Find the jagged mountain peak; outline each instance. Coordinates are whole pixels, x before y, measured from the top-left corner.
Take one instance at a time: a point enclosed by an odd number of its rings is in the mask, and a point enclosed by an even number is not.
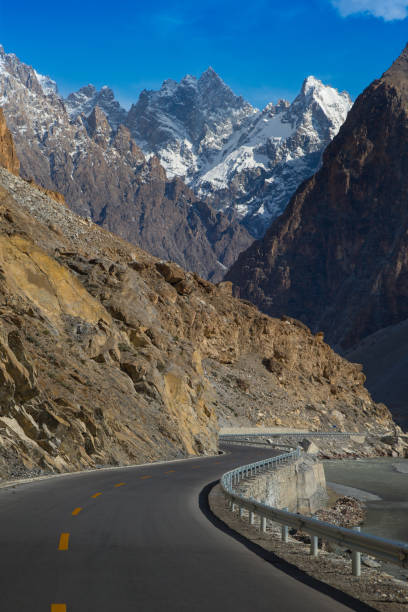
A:
[[[211,84],[216,87],[219,86],[226,88],[232,91],[215,70],[210,66],[201,74],[198,80],[200,86]]]
[[[202,79],[205,78],[215,78],[220,79],[219,75],[218,74],[213,68],[212,66],[208,66],[208,67],[202,74],[200,78]]]
[[[48,78],[38,74],[32,67],[20,61],[14,53],[6,53],[3,46],[0,46],[0,74],[8,75],[7,77],[38,95],[46,95],[40,82],[37,75],[44,80]]]
[[[252,108],[250,104],[244,100],[241,96],[237,96],[212,67],[208,67],[199,78],[187,73],[179,82],[171,78],[164,80],[159,90],[143,90],[141,97],[145,100],[149,100],[149,104],[160,104],[165,99],[176,96],[181,99],[185,96],[192,96],[197,103],[202,105],[211,103],[215,107],[221,105],[225,106],[233,104],[235,106],[244,106]],[[215,97],[222,93],[222,97]]]
[[[175,176],[183,177],[192,176],[204,166],[219,152],[222,146],[247,117],[258,111],[240,96],[236,96],[212,68],[208,68],[198,79],[194,76],[187,74],[178,82],[171,79],[165,80],[159,90],[143,90],[137,103],[132,106],[127,117],[126,124],[135,140],[146,154],[157,154],[170,177]]]
[[[298,98],[314,98],[318,100],[324,100],[329,103],[336,99],[336,103],[339,97],[345,99],[351,104],[351,99],[348,93],[344,91],[340,92],[335,88],[329,85],[324,84],[323,82],[312,75],[310,75],[304,79]]]
[[[197,86],[198,81],[196,77],[190,74],[186,74],[182,79],[181,78],[180,85],[186,86],[184,85],[191,86],[192,86],[196,88]]]
[[[318,79],[312,75],[309,75],[304,79],[301,90],[302,93],[307,94],[317,89],[321,88],[326,87],[321,80]]]
[[[82,87],[76,92],[69,94],[65,101],[65,105],[68,113],[73,121],[79,114],[84,114],[87,118],[97,105],[105,114],[112,128],[117,129],[119,125],[125,122],[127,112],[115,98],[113,90],[105,85],[99,90],[91,83],[86,86]]]
[[[324,83],[312,75],[306,78],[303,83],[299,95],[296,97],[288,111],[288,115],[297,122],[297,126],[304,122],[308,123],[308,119],[307,115],[308,111],[314,113],[315,117],[312,122],[319,121],[322,129],[328,130],[328,138],[332,139],[339,130],[347,115],[348,111],[352,105],[352,100],[347,92],[340,92],[335,88]]]
[[[250,114],[256,112],[255,108],[241,96],[235,94],[233,90],[229,87],[214,69],[210,66],[201,75],[197,82],[202,103],[206,104],[210,108],[214,110],[221,107],[228,108],[229,110],[236,109],[243,109]]]
[[[97,92],[97,88],[92,84],[87,84],[89,85],[83,86],[76,93],[79,93],[84,95],[88,97],[94,96]],[[72,93],[67,97],[69,98],[76,95],[75,93]]]

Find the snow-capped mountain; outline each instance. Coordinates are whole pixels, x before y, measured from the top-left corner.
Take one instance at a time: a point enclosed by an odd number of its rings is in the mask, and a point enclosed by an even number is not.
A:
[[[98,90],[91,84],[62,99],[53,80],[40,74],[0,48],[0,102],[15,140],[24,176],[32,177],[46,188],[60,190],[74,210],[100,223],[111,223],[110,228],[160,256],[168,257],[207,276],[217,277],[216,269],[230,265],[240,249],[248,246],[250,239],[244,226],[254,238],[261,236],[274,218],[283,211],[288,201],[301,182],[314,173],[320,165],[322,152],[341,126],[351,105],[349,96],[323,84],[312,76],[306,79],[299,94],[292,104],[284,101],[268,105],[260,112],[228,87],[211,67],[198,78],[188,75],[179,82],[167,79],[158,91],[143,91],[128,113],[115,98],[112,90],[105,86]],[[165,187],[161,197],[168,207],[177,206],[182,198],[183,218],[189,229],[182,252],[175,234],[169,241],[153,238],[154,227],[149,228],[149,240],[145,235],[147,225],[138,214],[131,215],[129,206],[144,207],[138,191],[139,180],[156,180],[157,171],[163,186],[173,179],[188,185],[194,192]],[[206,242],[217,241],[217,253],[202,255],[203,265],[199,264],[201,246],[189,251],[190,240],[199,240],[199,235]],[[158,158],[168,177],[149,165],[151,158]],[[202,216],[203,199],[216,210]],[[195,232],[194,218],[200,216],[203,231]],[[131,219],[126,225],[120,212],[123,205]],[[115,221],[109,213],[114,207],[117,211]],[[220,224],[219,234],[214,229],[216,223]],[[161,228],[158,233],[174,231]],[[175,215],[166,211],[168,219]],[[157,196],[150,194],[150,202]]]
[[[253,115],[249,124],[233,135],[209,170],[194,180],[195,190],[201,195],[211,195],[216,198],[220,208],[225,211],[229,207],[234,207],[242,221],[254,236],[260,237],[276,217],[283,212],[290,198],[302,181],[316,172],[321,162],[322,152],[337,133],[347,116],[352,104],[348,94],[339,92],[311,76],[304,81],[300,92],[291,105],[285,101],[267,105],[265,109]]]
[[[119,123],[122,110],[107,87],[98,92],[91,86],[82,89],[65,100],[59,96],[55,83],[18,59],[14,54],[7,54],[0,46],[0,103],[12,134],[21,164],[21,175],[26,178],[32,178],[43,187],[63,193],[68,204],[76,212],[113,231],[163,259],[170,259],[205,277],[219,281],[239,253],[250,244],[251,239],[244,227],[231,217],[213,209],[205,198],[197,197],[178,177],[170,181],[156,156],[151,156],[147,159],[131,137],[129,130]]]
[[[103,110],[112,129],[116,130],[121,123],[128,128],[133,138],[147,158],[156,154],[169,177],[179,177],[194,190],[197,196],[210,198],[217,209],[237,217],[254,237],[262,236],[271,223],[285,208],[290,198],[300,184],[319,168],[323,151],[337,133],[352,105],[349,95],[345,92],[341,93],[311,76],[305,79],[299,94],[291,104],[281,99],[275,106],[272,102],[262,110],[256,109],[230,89],[211,67],[198,78],[187,74],[179,83],[168,78],[157,92],[144,90],[128,112],[115,100],[113,91],[105,86],[98,90],[91,84],[68,96],[64,103],[71,120],[88,116],[97,107]]]
[[[132,106],[127,117],[126,124],[135,140],[146,154],[157,154],[169,176],[180,176],[192,185],[197,176],[201,176],[218,156],[233,134],[240,130],[247,119],[256,113],[255,109],[241,97],[235,95],[212,68],[208,68],[199,79],[187,74],[179,83],[170,79],[166,80],[159,91],[143,91],[140,95],[138,102]]]
[[[292,104],[281,100],[277,105],[269,104],[261,112],[234,94],[210,67],[198,80],[188,75],[178,83],[171,80],[165,81],[159,91],[144,91],[129,112],[126,123],[137,143],[147,155],[156,154],[170,176],[180,176],[200,195],[210,196],[223,211],[233,208],[250,232],[257,237],[262,235],[273,219],[283,211],[291,196],[301,182],[313,174],[319,168],[322,152],[338,131],[351,107],[351,99],[346,92],[341,93],[311,76],[305,80],[299,94]]]

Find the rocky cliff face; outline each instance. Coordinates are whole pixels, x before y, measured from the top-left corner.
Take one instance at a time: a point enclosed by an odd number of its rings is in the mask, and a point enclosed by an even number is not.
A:
[[[112,91],[105,87],[99,92],[89,86],[72,95],[64,102],[58,94],[55,82],[39,74],[12,54],[6,54],[0,47],[0,103],[13,136],[21,164],[21,176],[32,179],[46,189],[61,192],[73,210],[163,258],[170,259],[208,278],[219,279],[236,258],[238,253],[250,244],[251,239],[247,232],[233,217],[214,210],[205,198],[197,197],[178,179],[168,180],[164,169],[154,157],[147,160],[126,129],[120,124],[124,112],[113,98]]]
[[[247,304],[232,297],[229,283],[216,286],[170,262],[157,259],[82,218],[4,169],[0,169],[0,388],[0,473],[4,478],[29,471],[62,471],[108,464],[120,464],[215,451],[217,421],[272,425],[281,423],[314,428],[336,426],[340,429],[384,431],[392,427],[391,415],[383,405],[375,405],[363,385],[364,378],[360,367],[337,356],[325,343],[296,321],[271,319]]]
[[[315,331],[323,330],[331,344],[347,348],[378,329],[408,318],[407,204],[408,176],[408,47],[398,60],[380,79],[375,81],[359,96],[338,135],[325,151],[321,170],[300,187],[283,215],[275,221],[263,239],[255,243],[240,257],[226,277],[239,288],[239,294],[255,303],[265,312],[276,315],[285,313],[301,319]]]
[[[7,125],[2,109],[0,107],[0,167],[4,168],[15,175],[19,176],[20,172],[20,163],[11,133]],[[63,195],[59,192],[47,189],[37,184],[31,179],[28,182],[35,188],[39,190],[58,202],[66,206],[66,203]]]

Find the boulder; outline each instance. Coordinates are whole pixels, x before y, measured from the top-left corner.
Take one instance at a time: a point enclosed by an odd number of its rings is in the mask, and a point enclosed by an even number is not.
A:
[[[318,454],[320,450],[316,444],[311,440],[306,438],[304,438],[300,443],[300,444],[303,449],[305,453],[313,455]]]
[[[156,268],[168,283],[175,285],[182,281],[186,278],[186,272],[179,266],[175,263],[171,262],[156,262]]]

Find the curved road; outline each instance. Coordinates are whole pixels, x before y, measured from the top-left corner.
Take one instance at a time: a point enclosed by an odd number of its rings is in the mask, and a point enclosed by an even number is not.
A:
[[[229,469],[272,454],[270,450],[238,447],[221,456],[140,467],[98,471],[43,480],[0,490],[0,612],[189,612],[213,611],[234,612],[336,611],[369,609],[314,581],[298,581],[284,563],[261,558],[225,529],[210,514],[206,501],[207,487]]]

